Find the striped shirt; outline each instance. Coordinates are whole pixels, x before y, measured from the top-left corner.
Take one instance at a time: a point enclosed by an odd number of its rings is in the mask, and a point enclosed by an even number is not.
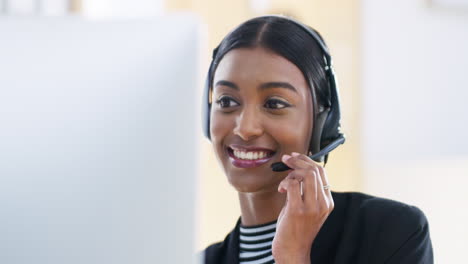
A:
[[[240,225],[240,247],[239,256],[240,264],[270,264],[275,263],[272,254],[272,243],[276,230],[276,221],[260,225],[247,227]]]

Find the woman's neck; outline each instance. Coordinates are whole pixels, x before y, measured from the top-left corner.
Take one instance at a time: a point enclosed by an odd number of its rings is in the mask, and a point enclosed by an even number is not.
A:
[[[239,193],[240,206],[241,210],[241,217],[242,225],[249,226],[258,225],[274,221],[278,218],[279,214],[285,203],[286,199],[286,195],[278,192],[275,190],[268,192],[246,193]]]

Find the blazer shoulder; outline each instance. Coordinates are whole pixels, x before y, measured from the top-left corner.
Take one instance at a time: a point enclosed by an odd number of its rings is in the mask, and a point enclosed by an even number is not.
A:
[[[347,205],[349,212],[355,215],[359,215],[363,218],[372,221],[372,220],[383,223],[387,222],[387,223],[397,227],[397,224],[402,224],[409,225],[415,228],[427,225],[427,219],[425,215],[418,207],[406,204],[395,200],[379,197],[357,192],[349,192],[345,193],[333,193],[334,199],[343,201],[344,200]]]
[[[364,231],[369,239],[370,247],[372,247],[373,263],[433,263],[432,247],[429,232],[429,225],[425,214],[417,207],[393,200],[382,198],[360,193],[342,194],[349,205],[349,212],[359,219],[356,223],[360,225],[364,225]]]
[[[232,234],[228,234],[228,235],[224,241],[214,243],[208,246],[206,249],[199,253],[199,255],[198,259],[201,260],[199,263],[204,263],[208,264],[213,263],[221,263],[221,259],[226,255],[226,251],[228,248],[227,243],[228,245],[229,236]]]
[[[238,236],[238,227],[240,224],[240,219],[239,219],[234,229],[225,237],[224,241],[214,243],[207,247],[204,251],[200,252],[198,257],[201,263],[209,264],[214,263],[212,264],[225,263],[230,263],[234,257],[235,258],[238,251],[238,245],[239,241]]]

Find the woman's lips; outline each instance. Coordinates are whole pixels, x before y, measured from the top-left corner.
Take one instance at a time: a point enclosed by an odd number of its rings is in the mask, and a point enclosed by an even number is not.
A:
[[[258,152],[256,153],[262,152],[266,153],[266,156],[261,158],[253,159],[242,159],[234,155],[234,149],[230,147],[227,147],[227,151],[229,158],[231,162],[235,167],[242,168],[251,168],[261,166],[261,165],[266,163],[271,160],[274,154],[274,151],[263,149],[255,149],[251,148],[248,150],[242,147],[242,151],[247,152]],[[240,149],[236,148],[236,151]]]

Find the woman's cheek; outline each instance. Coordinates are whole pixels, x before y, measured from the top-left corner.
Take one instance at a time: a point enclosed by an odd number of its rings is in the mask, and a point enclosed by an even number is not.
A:
[[[294,117],[290,117],[289,120],[284,120],[287,122],[277,122],[273,124],[275,124],[271,129],[274,133],[273,137],[282,145],[288,147],[283,151],[298,151],[305,147],[307,148],[311,132],[310,126],[312,125],[310,121],[306,122],[305,123],[303,119],[299,120]],[[306,152],[306,149],[302,150]]]
[[[211,139],[213,144],[220,144],[223,140],[229,133],[230,128],[232,131],[231,127],[230,122],[231,124],[230,118],[229,118],[225,116],[220,116],[223,114],[215,112],[211,114],[210,125],[210,131]]]

